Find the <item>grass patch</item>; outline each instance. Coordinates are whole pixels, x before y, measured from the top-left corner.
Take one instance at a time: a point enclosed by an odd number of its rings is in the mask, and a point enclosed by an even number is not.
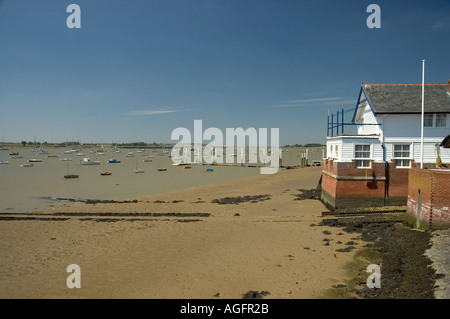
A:
[[[350,278],[345,283],[336,285],[324,292],[318,299],[348,299],[363,298],[365,297],[358,292],[366,286],[367,277],[371,274],[366,272],[367,266],[371,264],[376,264],[381,265],[382,258],[381,257],[381,252],[376,248],[366,248],[359,250],[355,253],[353,261],[349,262],[345,267],[347,273]]]

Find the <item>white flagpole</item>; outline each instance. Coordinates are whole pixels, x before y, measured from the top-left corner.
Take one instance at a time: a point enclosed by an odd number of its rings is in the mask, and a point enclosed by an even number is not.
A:
[[[425,74],[425,60],[423,60],[423,65],[422,84],[422,103],[421,122],[421,162],[420,167],[422,170],[423,166],[423,162],[424,144],[424,80]]]

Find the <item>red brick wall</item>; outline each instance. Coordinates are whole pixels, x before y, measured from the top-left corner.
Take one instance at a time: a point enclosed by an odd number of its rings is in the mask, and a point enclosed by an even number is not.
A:
[[[401,168],[395,168],[394,162],[389,163],[388,186],[387,195],[386,192],[386,163],[371,163],[371,168],[366,169],[356,168],[354,162],[336,162],[326,159],[323,162],[323,168],[322,181],[322,190],[326,192],[326,196],[322,196],[323,201],[336,208],[340,206],[354,207],[361,206],[406,205],[408,193],[408,187],[409,169]],[[333,176],[339,177],[337,180]],[[330,173],[332,176],[325,174]]]
[[[389,165],[389,188],[388,193],[389,197],[401,196],[406,198],[408,195],[408,191],[409,169],[405,168],[395,168],[393,159]],[[406,206],[406,200],[405,203]]]
[[[322,201],[335,208],[343,208],[365,206],[373,206],[376,201],[376,206],[383,205],[385,194],[385,181],[375,179],[385,177],[385,163],[373,163],[370,169],[356,169],[354,162],[336,162],[326,159],[323,162],[323,171],[326,173],[322,174]],[[351,179],[342,179],[339,177],[349,178]],[[327,173],[334,175],[330,176]]]
[[[434,228],[438,228],[450,226],[450,170],[411,169],[409,172],[409,185],[408,190],[407,213],[418,220],[424,227]]]

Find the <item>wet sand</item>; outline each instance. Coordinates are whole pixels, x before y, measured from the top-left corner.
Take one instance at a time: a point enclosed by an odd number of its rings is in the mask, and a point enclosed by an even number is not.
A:
[[[348,265],[352,263],[360,250],[365,248],[373,238],[364,238],[363,234],[332,225],[324,225],[322,213],[327,210],[320,201],[309,198],[303,190],[313,190],[318,185],[321,167],[306,167],[280,171],[274,175],[262,175],[174,192],[148,196],[121,203],[98,203],[72,202],[69,206],[33,214],[1,215],[0,230],[2,245],[0,252],[0,298],[120,298],[173,299],[241,299],[251,291],[270,299],[340,298],[328,291],[346,287],[349,292],[344,298],[361,298],[349,284],[362,270],[350,271]],[[65,283],[69,274],[65,270],[72,263],[81,267],[81,289],[69,289]]]

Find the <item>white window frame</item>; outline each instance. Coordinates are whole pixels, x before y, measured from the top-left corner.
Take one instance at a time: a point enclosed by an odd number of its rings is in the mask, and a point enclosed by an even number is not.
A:
[[[448,117],[446,113],[424,113],[424,127],[429,128],[447,128],[448,126]],[[443,126],[439,126],[437,125],[438,121],[438,115],[440,116],[444,116],[444,124]],[[431,120],[431,127],[430,125],[426,125],[426,121],[428,120]],[[426,119],[425,116],[431,117],[431,119]]]
[[[392,159],[394,160],[394,164],[395,168],[411,168],[412,162],[412,151],[413,147],[412,144],[408,143],[394,143],[392,146]],[[398,152],[403,153],[407,152],[403,149],[404,145],[409,147],[408,151],[409,155],[408,157],[400,156],[396,156],[395,152],[400,153]],[[397,150],[396,152],[395,147],[397,146],[401,146],[403,150]],[[408,161],[408,165],[404,165],[404,161]],[[400,161],[401,163],[399,166],[396,161]]]
[[[434,127],[434,114],[432,113],[424,113],[424,127],[426,127],[430,128]],[[427,125],[427,120],[430,120],[430,119],[425,118],[428,116],[432,115],[431,116],[431,125]]]
[[[366,169],[371,168],[372,156],[372,144],[366,143],[354,143],[353,146],[353,156],[355,163],[355,167],[357,168]],[[364,150],[358,151],[356,149],[357,146],[369,146],[369,156],[368,158],[364,157],[356,157],[356,153],[359,152],[368,152]],[[364,164],[368,163],[368,166]]]
[[[435,117],[435,127],[438,128],[446,128],[447,126],[447,114],[443,113],[445,114],[439,113],[441,114],[435,114],[434,119]],[[442,126],[438,126],[438,115],[440,116],[444,116],[444,125]]]

